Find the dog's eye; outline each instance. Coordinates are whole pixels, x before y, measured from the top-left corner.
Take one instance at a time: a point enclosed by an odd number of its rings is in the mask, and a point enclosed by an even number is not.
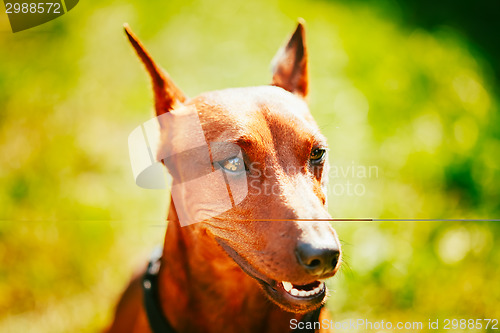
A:
[[[310,162],[314,164],[319,164],[323,162],[326,156],[326,149],[319,148],[315,148],[317,149],[312,150],[310,154]]]
[[[225,170],[234,173],[240,173],[245,171],[245,164],[242,158],[238,157],[233,157],[226,160],[219,162],[220,166]]]

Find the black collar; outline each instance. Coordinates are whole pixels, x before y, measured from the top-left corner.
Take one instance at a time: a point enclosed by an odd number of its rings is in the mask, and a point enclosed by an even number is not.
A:
[[[162,249],[158,248],[154,252],[152,256],[142,282],[144,295],[144,304],[150,327],[153,333],[176,333],[164,315],[160,304],[158,289],[158,274],[161,264]],[[310,327],[314,327],[314,323],[320,321],[319,320],[320,312],[322,307],[321,307],[311,312],[305,314],[301,322],[305,323],[309,322],[313,323]],[[313,329],[298,329],[293,331],[295,333],[312,333],[317,332]],[[306,327],[309,325],[301,325],[301,327]]]
[[[156,248],[152,255],[142,282],[144,297],[144,304],[149,323],[153,333],[176,333],[166,318],[163,313],[159,299],[158,286],[158,275],[161,264],[162,248]]]

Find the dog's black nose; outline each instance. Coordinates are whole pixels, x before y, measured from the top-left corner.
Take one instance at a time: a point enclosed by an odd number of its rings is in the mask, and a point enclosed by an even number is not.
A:
[[[340,256],[340,251],[339,246],[335,243],[327,245],[321,244],[321,246],[316,246],[312,244],[300,242],[296,248],[296,254],[298,261],[306,270],[310,274],[316,277],[321,278],[332,272],[337,266]]]

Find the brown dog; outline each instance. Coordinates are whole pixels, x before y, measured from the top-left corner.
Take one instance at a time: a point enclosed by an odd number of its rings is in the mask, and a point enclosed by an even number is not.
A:
[[[151,263],[145,278],[139,276],[132,281],[120,301],[109,333],[144,332],[289,332],[300,323],[316,321],[327,294],[323,280],[334,275],[340,264],[340,245],[336,234],[328,222],[318,220],[331,218],[326,209],[326,195],[327,145],[309,111],[305,101],[308,91],[308,66],[303,23],[299,23],[297,29],[275,58],[272,82],[270,86],[228,89],[206,93],[188,100],[164,71],[159,68],[129,28],[125,28],[128,37],[152,78],[157,116],[168,115],[172,118],[160,118],[161,136],[159,156],[180,188],[173,197],[168,214],[168,226],[161,258]],[[198,177],[203,163],[199,156],[205,153],[209,156],[208,174],[221,173],[227,187],[201,181],[196,186],[183,186]],[[208,149],[173,159],[164,157],[183,151],[197,142],[208,142]],[[222,196],[229,191],[230,209],[222,208]],[[197,116],[194,121],[182,121],[187,109]]]

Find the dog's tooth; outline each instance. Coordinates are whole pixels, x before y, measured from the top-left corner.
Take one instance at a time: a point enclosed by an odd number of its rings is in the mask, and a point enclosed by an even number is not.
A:
[[[306,291],[306,296],[309,296],[313,294],[313,291],[308,291],[307,293]]]
[[[293,287],[291,283],[290,282],[282,281],[282,284],[284,288],[287,292],[291,292],[290,291],[292,288]]]
[[[299,291],[297,289],[293,288],[293,290],[292,288],[290,292],[293,296],[297,296],[299,295]]]
[[[300,291],[299,291],[298,295],[303,297],[306,296],[307,292],[303,290],[302,290]]]

